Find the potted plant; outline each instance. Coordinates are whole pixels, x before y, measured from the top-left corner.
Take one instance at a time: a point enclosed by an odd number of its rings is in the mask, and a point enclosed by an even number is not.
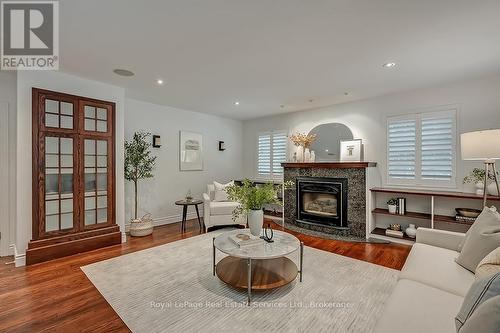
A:
[[[247,179],[245,179],[241,185],[231,185],[227,187],[228,198],[233,201],[239,202],[240,204],[233,212],[233,221],[243,214],[246,214],[248,218],[248,224],[252,235],[256,236],[260,236],[263,224],[263,207],[267,204],[275,204],[282,205],[282,202],[278,198],[277,193],[279,189],[275,184],[269,183],[257,186]]]
[[[392,198],[387,201],[388,209],[390,214],[396,214],[397,212],[397,206],[398,200],[394,198]]]
[[[130,234],[133,236],[145,236],[151,234],[153,231],[153,226],[151,216],[150,214],[146,214],[144,219],[138,219],[138,184],[139,180],[153,177],[152,171],[154,169],[156,157],[151,156],[150,141],[146,139],[151,135],[145,132],[135,132],[131,141],[125,141],[125,164],[124,169],[125,179],[134,183],[134,197],[135,201],[134,210],[134,217],[131,221],[130,226]]]
[[[483,195],[484,193],[484,189],[485,171],[484,169],[476,168],[475,168],[465,177],[464,178],[463,183],[466,184],[474,184],[475,186],[475,193],[479,195]],[[489,175],[489,179],[493,179],[493,175]]]

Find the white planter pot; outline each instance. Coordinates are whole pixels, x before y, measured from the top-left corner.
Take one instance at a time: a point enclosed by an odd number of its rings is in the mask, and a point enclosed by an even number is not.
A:
[[[479,182],[475,184],[475,193],[478,195],[483,195],[484,193],[484,184],[483,182]]]
[[[405,231],[408,237],[413,238],[417,237],[416,236],[417,230],[415,226],[415,224],[410,224],[408,228]]]
[[[498,196],[499,195],[497,189],[496,184],[497,183],[493,182],[491,183],[487,186],[487,190],[490,195]]]
[[[153,230],[153,227],[152,220],[148,219],[146,220],[136,219],[132,219],[130,222],[130,235],[132,236],[139,237],[146,236],[152,234]]]
[[[264,214],[262,209],[260,210],[250,210],[248,213],[248,223],[250,230],[251,234],[254,236],[260,236],[262,230],[263,222],[263,218]]]
[[[388,205],[388,209],[390,214],[396,214],[397,212],[397,205]]]

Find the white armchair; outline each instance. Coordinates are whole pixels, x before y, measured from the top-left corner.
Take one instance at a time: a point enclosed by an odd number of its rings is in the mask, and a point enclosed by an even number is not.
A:
[[[208,232],[208,228],[215,226],[226,225],[241,225],[246,226],[246,217],[242,215],[235,220],[234,222],[232,214],[235,208],[239,205],[237,202],[227,201],[214,201],[214,196],[215,188],[213,184],[207,184],[207,193],[203,193],[204,209],[204,223]]]

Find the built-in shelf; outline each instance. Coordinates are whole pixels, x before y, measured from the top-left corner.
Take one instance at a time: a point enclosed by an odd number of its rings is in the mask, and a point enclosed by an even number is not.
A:
[[[386,229],[378,227],[376,227],[373,231],[372,229],[371,235],[375,237],[373,238],[380,238],[376,236],[381,236],[399,240],[402,240],[413,243],[415,242],[415,239],[413,238],[408,237],[404,231],[403,232],[403,236],[402,238],[394,236],[386,235]]]
[[[427,196],[442,197],[462,199],[478,199],[482,200],[484,195],[478,195],[474,193],[459,192],[445,191],[434,191],[411,189],[387,188],[373,187],[375,188],[371,188],[371,192],[394,193],[412,195],[420,195]],[[493,200],[500,201],[500,196],[493,196],[489,195],[487,200]]]
[[[372,213],[377,214],[383,214],[398,218],[408,218],[421,219],[430,221],[432,219],[432,215],[428,213],[412,212],[407,212],[402,215],[389,213],[388,209],[377,208],[373,210],[372,209]],[[473,223],[466,221],[457,221],[454,216],[438,215],[434,215],[434,222],[438,222],[455,223],[471,225]]]
[[[449,201],[466,200],[482,200],[484,196],[472,193],[445,191],[437,191],[417,189],[399,188],[390,188],[374,187],[370,189],[372,196],[371,204],[377,204],[376,195],[379,194],[410,195],[427,197],[430,202],[422,207],[430,207],[430,212],[422,212],[408,211],[403,215],[389,213],[388,209],[371,206],[371,214],[368,227],[370,237],[398,243],[408,244],[412,244],[413,240],[407,237],[401,238],[389,236],[385,235],[385,228],[389,223],[388,219],[392,218],[401,220],[402,225],[410,224],[412,219],[426,221],[422,223],[418,223],[418,225],[427,227],[454,231],[465,232],[474,223],[470,221],[457,221],[455,216],[449,216],[454,213],[450,209],[449,215],[440,215],[435,213],[438,211],[443,213],[444,209],[437,206],[443,206],[450,208]],[[489,195],[487,201],[500,201],[500,197]]]

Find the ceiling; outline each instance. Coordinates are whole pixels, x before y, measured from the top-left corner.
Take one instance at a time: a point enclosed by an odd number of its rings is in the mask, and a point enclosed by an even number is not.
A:
[[[246,119],[307,109],[407,90],[500,71],[500,0],[187,0],[84,0],[62,0],[60,4],[60,69],[66,72],[125,87],[127,96],[160,104],[239,119]],[[112,72],[116,67],[134,71],[135,77],[120,77]],[[382,63],[396,62],[395,68],[383,68]],[[155,83],[158,77],[166,82],[161,87]]]

